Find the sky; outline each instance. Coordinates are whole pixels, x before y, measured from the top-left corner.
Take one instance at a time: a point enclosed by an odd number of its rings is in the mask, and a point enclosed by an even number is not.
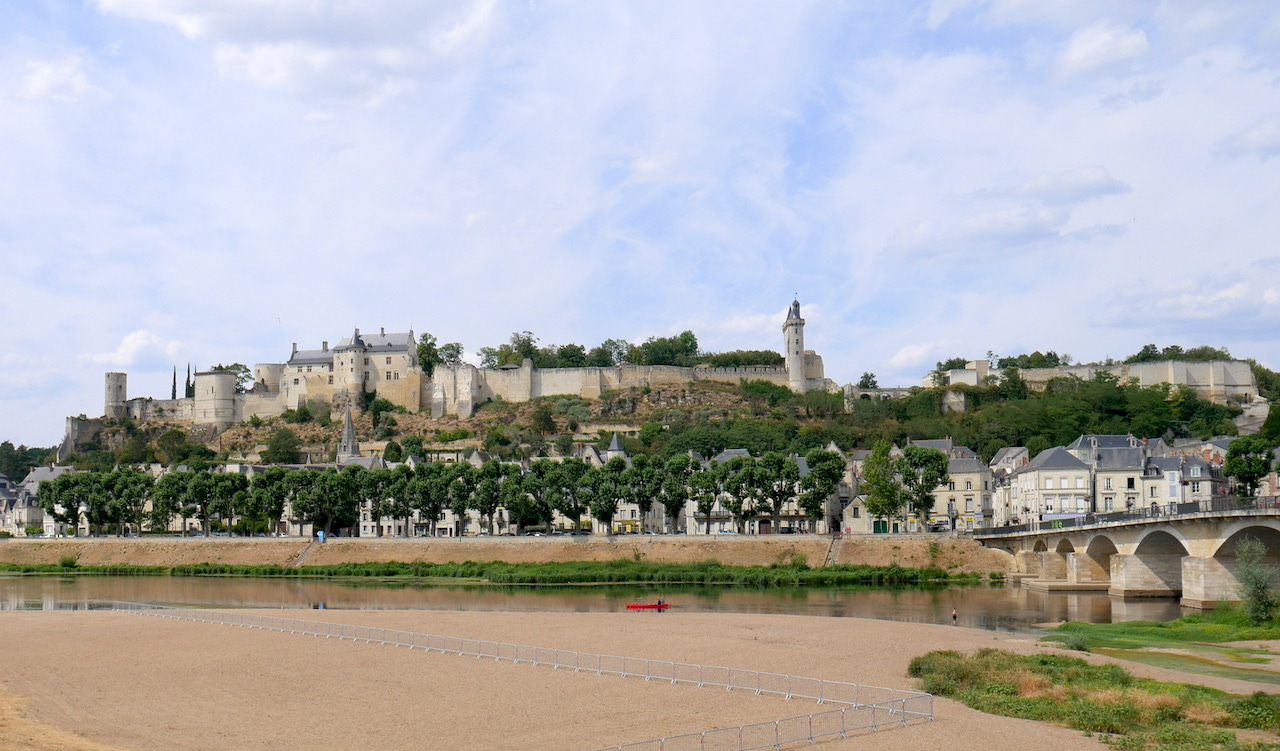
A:
[[[67,415],[102,415],[105,370],[129,373],[129,395],[168,398],[174,366],[272,362],[351,334],[352,329],[427,332],[474,352],[528,329],[545,345],[666,336],[693,329],[705,350],[781,349],[784,311],[798,297],[806,323],[806,345],[823,356],[828,377],[843,385],[871,370],[881,385],[915,385],[941,359],[1053,350],[1086,362],[1130,355],[1147,343],[1216,346],[1280,369],[1280,6],[1274,0],[1130,2],[1123,0],[742,1],[679,3],[456,0],[21,0],[0,4],[0,343],[0,439],[44,447],[60,441]]]

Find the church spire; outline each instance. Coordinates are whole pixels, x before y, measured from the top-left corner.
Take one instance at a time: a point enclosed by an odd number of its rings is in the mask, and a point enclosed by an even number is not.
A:
[[[360,457],[359,443],[355,434],[350,405],[345,408],[342,438],[338,445],[336,458],[339,465],[348,460]]]

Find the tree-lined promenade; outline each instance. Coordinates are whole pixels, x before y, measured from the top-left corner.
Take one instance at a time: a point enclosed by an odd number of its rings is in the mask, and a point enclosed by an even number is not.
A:
[[[249,476],[217,470],[199,461],[156,478],[133,468],[67,473],[40,485],[40,506],[58,523],[92,536],[171,531],[175,521],[197,520],[204,535],[220,529],[233,534],[275,534],[286,520],[331,534],[338,530],[358,528],[362,519],[374,522],[375,536],[383,536],[384,520],[402,521],[405,533],[434,537],[447,510],[459,526],[474,513],[486,533],[493,534],[499,517],[516,535],[527,529],[583,528],[584,520],[594,521],[602,531],[609,531],[622,503],[634,504],[642,521],[657,507],[664,518],[662,531],[677,531],[679,517],[690,501],[707,526],[717,506],[730,514],[739,533],[750,518],[769,517],[775,530],[787,504],[793,502],[816,523],[845,471],[845,459],[836,453],[815,448],[804,457],[805,471],[796,457],[770,452],[760,457],[739,456],[722,463],[701,463],[684,454],[662,460],[639,454],[629,460],[614,456],[600,467],[577,458],[535,460],[525,467],[492,459],[478,466],[463,462],[428,462],[370,470],[357,465],[321,469],[268,466]]]

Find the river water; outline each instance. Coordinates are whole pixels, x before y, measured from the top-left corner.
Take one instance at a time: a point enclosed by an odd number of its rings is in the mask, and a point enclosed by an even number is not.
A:
[[[948,623],[953,606],[962,626],[1007,631],[1030,629],[1033,625],[1068,620],[1099,622],[1134,620],[1169,620],[1188,612],[1171,599],[1123,601],[1103,593],[1048,593],[1028,591],[1015,584],[886,589],[866,588],[755,589],[728,587],[617,586],[540,587],[453,586],[330,580],[81,576],[0,576],[0,610],[89,608],[100,602],[117,600],[203,607],[462,610],[479,611],[593,612],[624,611],[627,603],[661,599],[686,612],[752,613],[856,617],[915,622]]]

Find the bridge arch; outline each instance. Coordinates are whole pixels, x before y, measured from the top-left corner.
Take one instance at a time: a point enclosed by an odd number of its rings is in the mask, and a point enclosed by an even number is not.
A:
[[[1084,580],[1094,582],[1109,582],[1111,578],[1111,558],[1118,553],[1118,549],[1113,540],[1106,535],[1096,535],[1090,539],[1083,552],[1077,555],[1081,562],[1077,567],[1077,580]]]
[[[1254,537],[1266,546],[1269,560],[1275,555],[1280,557],[1280,520],[1264,519],[1241,519],[1227,525],[1220,534],[1217,547],[1211,552],[1214,557],[1226,556],[1235,557],[1237,543],[1245,537]]]
[[[1132,554],[1121,559],[1118,569],[1119,576],[1113,576],[1112,587],[1128,597],[1179,596],[1183,589],[1182,561],[1189,555],[1188,547],[1180,536],[1167,529],[1155,529],[1143,535]]]
[[[1052,553],[1048,553],[1044,556],[1045,560],[1044,569],[1042,576],[1047,579],[1058,580],[1068,579],[1068,573],[1070,565],[1071,557],[1075,550],[1069,538],[1063,536],[1054,546]]]

